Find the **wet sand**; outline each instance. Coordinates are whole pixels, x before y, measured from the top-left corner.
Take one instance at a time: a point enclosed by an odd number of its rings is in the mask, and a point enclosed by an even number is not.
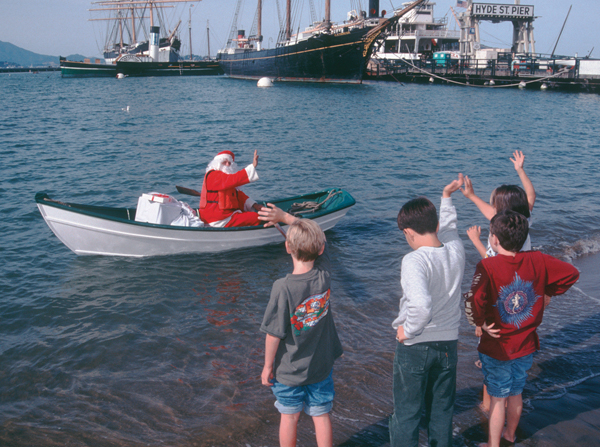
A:
[[[518,445],[542,447],[551,446],[559,446],[563,447],[574,446],[584,447],[589,446],[600,446],[600,377],[595,377],[567,390],[566,394],[558,399],[533,401],[532,405],[534,409],[522,417],[519,426]]]

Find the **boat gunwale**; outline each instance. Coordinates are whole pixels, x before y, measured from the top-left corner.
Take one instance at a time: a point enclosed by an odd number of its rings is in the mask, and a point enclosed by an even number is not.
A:
[[[111,207],[60,202],[53,199],[45,192],[38,192],[35,196],[35,200],[38,205],[49,206],[76,214],[85,215],[103,220],[122,223],[130,225],[151,228],[181,231],[218,231],[222,232],[241,231],[252,231],[269,230],[272,228],[266,227],[249,226],[239,227],[212,227],[208,226],[200,227],[191,227],[157,224],[143,222],[111,216],[97,212],[79,208],[80,206],[106,210],[109,211],[120,210],[128,212],[137,210],[137,208],[117,207]],[[348,204],[321,213],[317,212],[312,216],[303,216],[301,212],[299,218],[306,218],[312,220],[349,208],[357,203],[350,193],[340,188],[330,188],[324,190],[292,197],[263,201],[266,203],[278,203],[291,201],[312,196],[316,196],[336,190],[343,192],[346,200],[351,199]]]

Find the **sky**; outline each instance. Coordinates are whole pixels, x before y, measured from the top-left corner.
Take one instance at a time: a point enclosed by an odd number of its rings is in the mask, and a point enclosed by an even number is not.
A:
[[[88,20],[99,16],[88,10],[97,7],[89,0],[0,0],[0,41],[8,42],[35,53],[54,56],[76,54],[92,57],[100,57],[104,46],[105,22]],[[521,0],[521,5],[533,5],[536,18],[534,25],[535,48],[537,53],[551,53],[556,43],[570,6],[572,9],[554,54],[571,56],[575,55],[584,56],[592,52],[591,57],[600,58],[600,26],[596,25],[600,17],[600,0]],[[182,54],[189,54],[189,41],[188,22],[191,11],[192,47],[194,54],[207,55],[207,20],[210,26],[210,55],[215,56],[218,49],[224,46],[229,36],[237,0],[204,0],[200,2],[184,3],[166,13],[172,28],[181,19]],[[480,27],[482,44],[493,47],[509,48],[512,40],[512,25],[508,23],[495,24],[483,21]],[[264,45],[272,47],[279,29],[276,0],[263,0],[263,25]],[[335,22],[346,20],[347,12],[360,6],[365,11],[368,7],[368,0],[331,0],[331,19]],[[435,0],[434,18],[448,16],[449,29],[458,29],[450,8],[458,12],[464,10],[456,7],[456,0]],[[244,0],[238,18],[238,28],[250,31],[256,10],[256,0]],[[380,0],[380,9],[391,11],[393,7],[399,8],[404,0]],[[310,19],[309,1],[302,8],[301,29],[309,25]],[[324,0],[314,0],[315,9],[319,18],[323,18]],[[514,0],[478,0],[479,3],[514,4]],[[283,12],[285,0],[278,0]]]

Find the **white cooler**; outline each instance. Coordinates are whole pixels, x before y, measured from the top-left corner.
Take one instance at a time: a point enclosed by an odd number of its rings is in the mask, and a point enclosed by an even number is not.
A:
[[[166,225],[170,225],[175,219],[179,218],[181,211],[181,206],[176,200],[165,194],[153,193],[148,194],[143,194],[138,200],[137,210],[136,212],[135,221]]]

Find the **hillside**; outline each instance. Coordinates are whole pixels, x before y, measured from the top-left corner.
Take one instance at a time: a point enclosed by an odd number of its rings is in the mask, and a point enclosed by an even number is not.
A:
[[[59,57],[57,56],[41,55],[21,48],[7,42],[0,41],[0,66],[8,66],[13,65],[27,67],[33,66],[34,67],[54,65],[59,65]],[[74,55],[65,56],[68,60],[83,61],[85,56],[74,54]]]

